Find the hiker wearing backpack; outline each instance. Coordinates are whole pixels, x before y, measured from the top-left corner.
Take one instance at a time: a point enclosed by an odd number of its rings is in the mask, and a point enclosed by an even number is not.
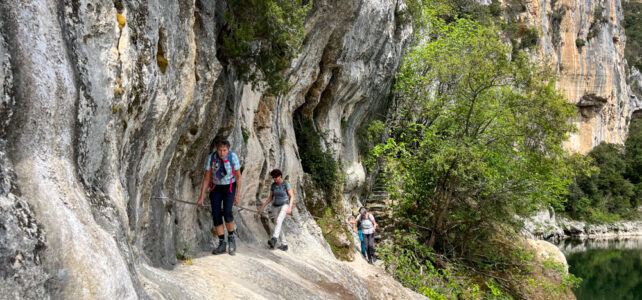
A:
[[[211,152],[205,165],[205,174],[202,185],[200,197],[197,203],[197,208],[203,205],[204,195],[209,185],[209,197],[211,202],[213,221],[219,240],[218,247],[213,250],[211,254],[221,254],[226,252],[226,243],[224,238],[223,215],[225,219],[225,226],[228,232],[229,254],[234,255],[236,250],[232,207],[238,205],[241,185],[241,180],[240,163],[238,157],[234,152],[230,151],[230,145],[229,141],[220,139],[214,139],[210,146]],[[223,211],[220,210],[222,205]]]
[[[357,222],[361,222],[361,230],[362,232],[368,260],[370,264],[374,263],[376,259],[375,257],[374,238],[374,234],[378,226],[373,215],[367,211],[366,207],[361,207],[359,210],[359,214],[353,222],[356,224]]]
[[[362,230],[361,221],[359,220],[358,219],[355,223],[354,219],[353,221],[346,221],[346,223],[351,224],[353,224],[353,228],[355,232],[358,232],[358,234],[360,241],[361,249],[361,253],[363,257],[367,257],[366,251],[366,247],[364,241],[363,233]]]
[[[268,242],[269,247],[273,250],[277,243],[277,239],[280,237],[281,244],[278,248],[284,251],[288,250],[287,242],[284,234],[282,230],[282,224],[287,214],[291,214],[294,201],[294,195],[292,190],[290,184],[282,179],[282,173],[279,169],[275,169],[270,172],[271,177],[274,179],[270,189],[271,191],[267,200],[258,211],[258,215],[260,215],[268,204],[272,202],[272,212],[275,224],[273,235]]]

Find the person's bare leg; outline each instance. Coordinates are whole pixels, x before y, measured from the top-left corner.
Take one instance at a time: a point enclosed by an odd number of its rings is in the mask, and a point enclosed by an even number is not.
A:
[[[217,235],[224,235],[224,227],[221,223],[221,225],[216,226],[216,229]]]
[[[225,224],[227,228],[228,233],[229,232],[235,231],[234,230],[234,222],[228,222]],[[219,233],[219,234],[223,234],[223,228],[221,224],[220,228],[221,226]]]

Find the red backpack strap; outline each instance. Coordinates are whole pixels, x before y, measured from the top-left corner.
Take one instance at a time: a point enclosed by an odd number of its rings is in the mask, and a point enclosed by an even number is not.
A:
[[[234,154],[234,153],[230,151],[228,154],[227,160],[224,162],[229,162],[231,167],[232,177],[230,179],[230,185],[229,183],[230,189],[230,193],[232,193],[232,186],[233,182],[232,182],[235,177],[234,169],[234,165],[230,160],[230,156]]]
[[[211,158],[210,167],[210,171],[212,172],[211,177],[210,188],[210,192],[214,190],[216,184],[214,180],[215,175],[214,172],[214,163],[216,158],[216,154],[211,154],[212,160]]]

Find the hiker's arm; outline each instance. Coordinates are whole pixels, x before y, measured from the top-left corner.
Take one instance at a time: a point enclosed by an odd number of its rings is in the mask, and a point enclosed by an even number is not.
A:
[[[377,222],[376,222],[374,217],[371,213],[370,215],[372,216],[372,221],[374,225],[373,229],[376,231],[376,229],[378,226]]]
[[[263,209],[272,201],[273,197],[273,192],[270,192],[269,198],[268,199],[261,207],[258,212],[259,216],[263,211]]]
[[[236,206],[238,205],[241,187],[241,174],[240,170],[235,170],[236,184],[236,189],[235,193],[234,206]]]
[[[288,189],[289,200],[290,198],[289,206],[286,212],[286,214],[291,214],[294,201],[294,195],[292,189],[290,189],[289,191]]]
[[[210,181],[212,170],[209,170],[205,172],[204,179],[203,179],[201,191],[198,202],[197,203],[197,207],[203,205],[203,202],[205,193]]]

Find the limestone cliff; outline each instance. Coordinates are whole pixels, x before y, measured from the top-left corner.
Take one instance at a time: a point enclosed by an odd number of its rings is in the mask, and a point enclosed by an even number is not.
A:
[[[590,2],[563,0],[535,0],[524,2],[525,10],[519,17],[522,22],[540,27],[539,53],[536,55],[544,62],[549,62],[557,69],[560,76],[559,86],[569,100],[577,105],[578,113],[575,121],[580,131],[572,136],[566,145],[569,150],[585,153],[603,141],[622,144],[626,138],[630,117],[638,109],[636,93],[627,85],[627,67],[624,52],[626,38],[622,24],[623,19],[621,0],[609,0]]]
[[[383,105],[411,29],[394,18],[403,5],[401,0],[316,0],[306,19],[304,49],[288,70],[289,92],[281,97],[266,97],[237,81],[234,68],[217,58],[218,41],[226,2],[211,0],[144,1],[42,0],[0,2],[0,105],[1,213],[3,221],[0,243],[3,261],[2,268],[2,296],[36,298],[206,298],[233,295],[237,297],[340,298],[409,297],[413,295],[396,283],[380,284],[367,280],[368,272],[357,273],[335,259],[302,201],[305,196],[293,125],[294,110],[314,117],[318,131],[327,133],[325,147],[349,167],[347,194],[365,180],[358,161],[354,131],[366,117]],[[271,222],[248,211],[236,211],[237,231],[245,253],[228,265],[201,260],[199,270],[232,274],[231,287],[203,281],[189,283],[190,270],[169,271],[176,262],[176,253],[189,243],[195,252],[211,250],[210,213],[160,197],[196,201],[210,140],[216,135],[228,136],[242,163],[243,185],[240,205],[255,208],[267,198],[270,168],[281,168],[294,187],[297,203],[292,218],[287,220],[286,233],[292,237],[290,253],[261,259],[251,255],[251,250],[263,248]],[[287,264],[303,269],[293,274],[278,268],[279,257],[298,257]],[[283,285],[284,289],[269,290],[275,281]],[[235,284],[245,286],[233,294]]]

